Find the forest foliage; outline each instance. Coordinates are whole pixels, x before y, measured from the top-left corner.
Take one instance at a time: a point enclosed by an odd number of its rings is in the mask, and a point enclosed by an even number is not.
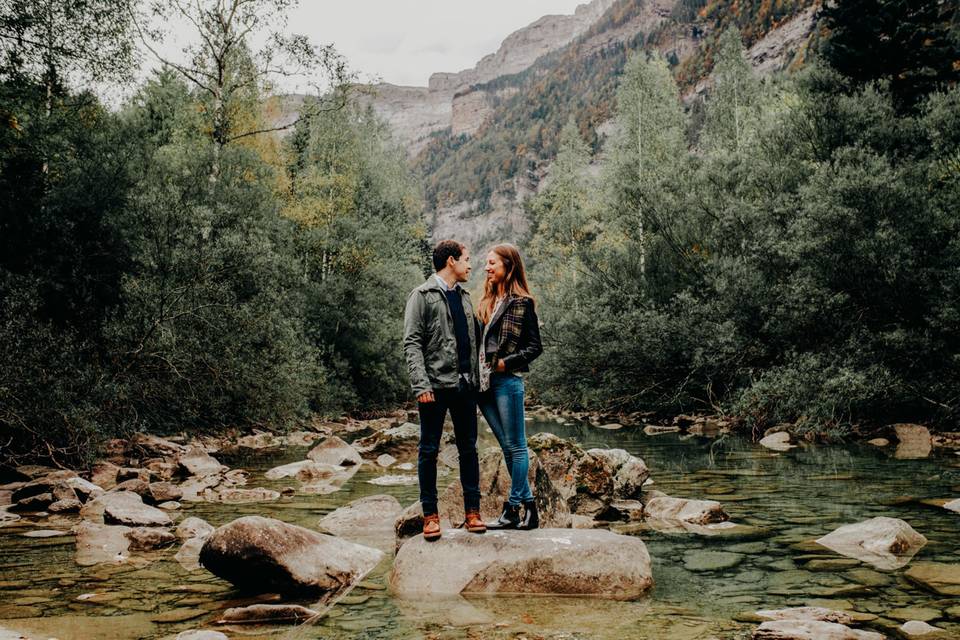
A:
[[[911,68],[927,82],[906,101],[897,84],[905,77],[901,68],[853,77],[840,72],[829,52],[791,77],[758,78],[747,64],[740,32],[730,27],[718,41],[714,79],[700,127],[691,127],[675,80],[662,57],[638,52],[629,62],[618,90],[615,137],[607,145],[598,177],[590,169],[590,148],[570,121],[549,184],[527,207],[537,226],[530,248],[535,263],[533,279],[540,285],[545,352],[532,381],[546,402],[616,411],[716,411],[737,417],[756,431],[787,421],[800,428],[842,433],[856,427],[912,420],[952,425],[960,414],[960,135],[960,45],[949,14],[942,11],[922,25],[928,37],[912,46],[947,43],[953,65]],[[840,32],[846,15],[833,15],[827,25]]]
[[[126,2],[98,1],[96,16],[83,10],[89,1],[3,3],[0,152],[0,353],[0,448],[5,459],[42,456],[61,462],[93,455],[98,441],[135,430],[200,431],[235,426],[281,426],[311,415],[394,407],[407,394],[398,339],[403,297],[422,277],[420,197],[401,150],[373,114],[342,100],[300,119],[291,135],[241,135],[265,127],[270,90],[243,46],[217,60],[236,81],[229,92],[199,87],[173,66],[154,72],[122,106],[108,109],[87,87],[91,79],[130,78],[135,60],[131,55],[100,55],[137,49]],[[37,24],[46,16],[72,24],[64,31],[59,23]],[[199,71],[213,68],[194,57]],[[53,38],[32,39],[34,31]]]

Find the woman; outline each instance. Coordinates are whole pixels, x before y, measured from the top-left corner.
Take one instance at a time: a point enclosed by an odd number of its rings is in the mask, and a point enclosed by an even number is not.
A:
[[[498,520],[486,526],[490,529],[534,529],[539,527],[538,510],[528,482],[529,457],[525,433],[524,408],[524,382],[519,373],[529,371],[528,365],[542,353],[540,336],[534,301],[529,291],[522,259],[516,247],[509,244],[499,244],[487,254],[484,293],[479,303],[477,315],[483,327],[479,358],[480,366],[480,389],[479,406],[501,447],[511,479],[510,495]]]

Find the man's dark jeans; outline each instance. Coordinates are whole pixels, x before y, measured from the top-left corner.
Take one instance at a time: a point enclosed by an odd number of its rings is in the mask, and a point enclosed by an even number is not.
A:
[[[430,403],[419,403],[420,421],[421,426],[418,460],[418,473],[420,489],[420,499],[424,515],[438,514],[437,501],[437,460],[445,417],[449,409],[453,421],[455,438],[459,456],[460,478],[463,489],[465,510],[479,510],[480,503],[478,455],[477,450],[477,412],[476,394],[474,390],[440,389],[434,391],[435,401]]]

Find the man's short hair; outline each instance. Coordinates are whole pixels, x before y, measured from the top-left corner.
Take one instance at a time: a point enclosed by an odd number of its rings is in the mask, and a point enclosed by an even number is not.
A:
[[[439,272],[446,266],[449,257],[453,257],[455,261],[460,259],[465,248],[463,244],[457,241],[448,239],[440,241],[434,248],[432,259],[435,270]]]

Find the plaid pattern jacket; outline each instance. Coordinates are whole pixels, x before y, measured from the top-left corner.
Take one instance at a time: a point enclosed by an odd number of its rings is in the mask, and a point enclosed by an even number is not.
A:
[[[532,298],[517,296],[509,296],[491,320],[484,348],[488,361],[494,366],[497,360],[503,361],[508,371],[529,371],[529,364],[542,353],[542,347],[539,329],[539,324]]]

